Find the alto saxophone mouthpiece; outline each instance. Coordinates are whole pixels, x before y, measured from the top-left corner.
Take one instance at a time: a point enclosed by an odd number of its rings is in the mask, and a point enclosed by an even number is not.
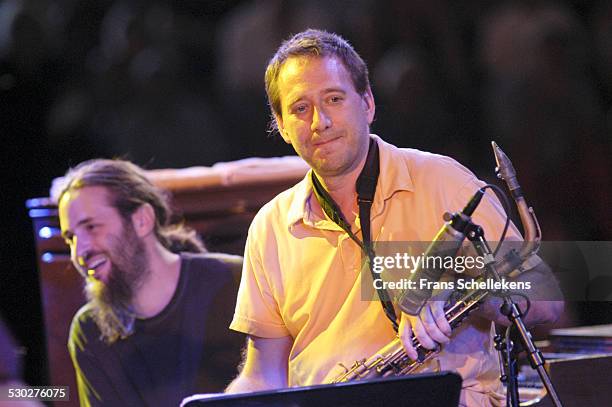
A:
[[[516,177],[516,172],[514,168],[512,163],[508,157],[498,145],[493,141],[491,142],[497,166],[496,165],[495,171],[498,177],[506,182],[510,191],[520,190],[520,186]]]

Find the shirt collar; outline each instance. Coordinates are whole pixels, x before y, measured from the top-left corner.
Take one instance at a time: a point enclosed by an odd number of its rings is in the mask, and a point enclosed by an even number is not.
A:
[[[375,197],[375,202],[381,203],[385,200],[389,199],[393,194],[399,191],[414,191],[414,186],[407,163],[400,149],[384,141],[376,135],[372,134],[371,137],[375,139],[379,147],[380,163],[380,175],[377,186]]]
[[[380,166],[380,174],[375,194],[374,205],[379,210],[373,211],[373,216],[382,211],[384,201],[388,199],[395,193],[399,191],[414,191],[414,185],[411,178],[408,166],[398,148],[384,141],[376,135],[372,134],[369,136],[374,138],[379,146]],[[311,177],[312,169],[310,169],[303,179],[295,186],[294,196],[290,205],[287,217],[289,228],[297,223],[302,222],[310,224],[314,222],[311,206],[316,197],[314,195]]]
[[[313,192],[313,188],[311,178],[312,169],[310,169],[302,180],[294,187],[295,189],[293,198],[291,202],[287,216],[289,228],[295,224],[302,221],[306,222],[311,216],[310,200],[315,199]]]

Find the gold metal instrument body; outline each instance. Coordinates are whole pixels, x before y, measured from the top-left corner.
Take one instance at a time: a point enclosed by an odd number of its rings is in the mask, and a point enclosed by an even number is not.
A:
[[[438,353],[439,349],[427,349],[422,346],[414,334],[412,342],[419,356],[417,360],[413,360],[407,355],[399,338],[395,339],[380,349],[369,358],[356,361],[344,372],[333,379],[331,383],[336,383],[383,377],[408,375],[415,372]],[[497,164],[496,173],[506,183],[512,194],[525,232],[524,240],[519,250],[505,256],[496,262],[495,266],[499,275],[513,277],[522,271],[521,264],[537,252],[541,241],[541,230],[532,208],[528,206],[521,192],[512,163],[495,142],[491,142]],[[463,292],[457,292],[449,300],[445,308],[445,314],[450,326],[454,329],[460,325],[470,313],[477,309],[480,304],[490,292],[479,288]]]

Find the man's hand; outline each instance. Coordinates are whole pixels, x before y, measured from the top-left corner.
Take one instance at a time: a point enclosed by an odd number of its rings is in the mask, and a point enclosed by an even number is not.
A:
[[[428,301],[418,316],[413,316],[402,312],[398,333],[407,354],[412,360],[417,360],[418,356],[412,342],[413,333],[424,348],[433,349],[437,348],[438,344],[445,344],[449,342],[452,331],[450,326],[445,316],[444,309],[445,301]]]

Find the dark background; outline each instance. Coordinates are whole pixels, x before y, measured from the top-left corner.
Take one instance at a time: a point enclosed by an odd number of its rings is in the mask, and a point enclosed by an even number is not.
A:
[[[612,233],[610,174],[612,119],[612,3],[605,1],[449,1],[437,0],[241,1],[7,0],[0,2],[0,85],[1,185],[0,308],[2,317],[23,347],[24,377],[30,384],[45,384],[44,339],[32,230],[24,204],[27,198],[47,196],[51,180],[82,160],[97,157],[127,157],[148,168],[184,167],[257,156],[291,155],[292,149],[266,132],[268,115],[262,79],[266,63],[283,38],[308,27],[325,28],[347,37],[368,64],[378,111],[372,131],[400,146],[413,147],[453,156],[485,179],[492,179],[494,163],[488,143],[494,138],[514,162],[529,201],[535,208],[547,240],[609,240]],[[597,315],[579,315],[579,323],[605,322]]]

